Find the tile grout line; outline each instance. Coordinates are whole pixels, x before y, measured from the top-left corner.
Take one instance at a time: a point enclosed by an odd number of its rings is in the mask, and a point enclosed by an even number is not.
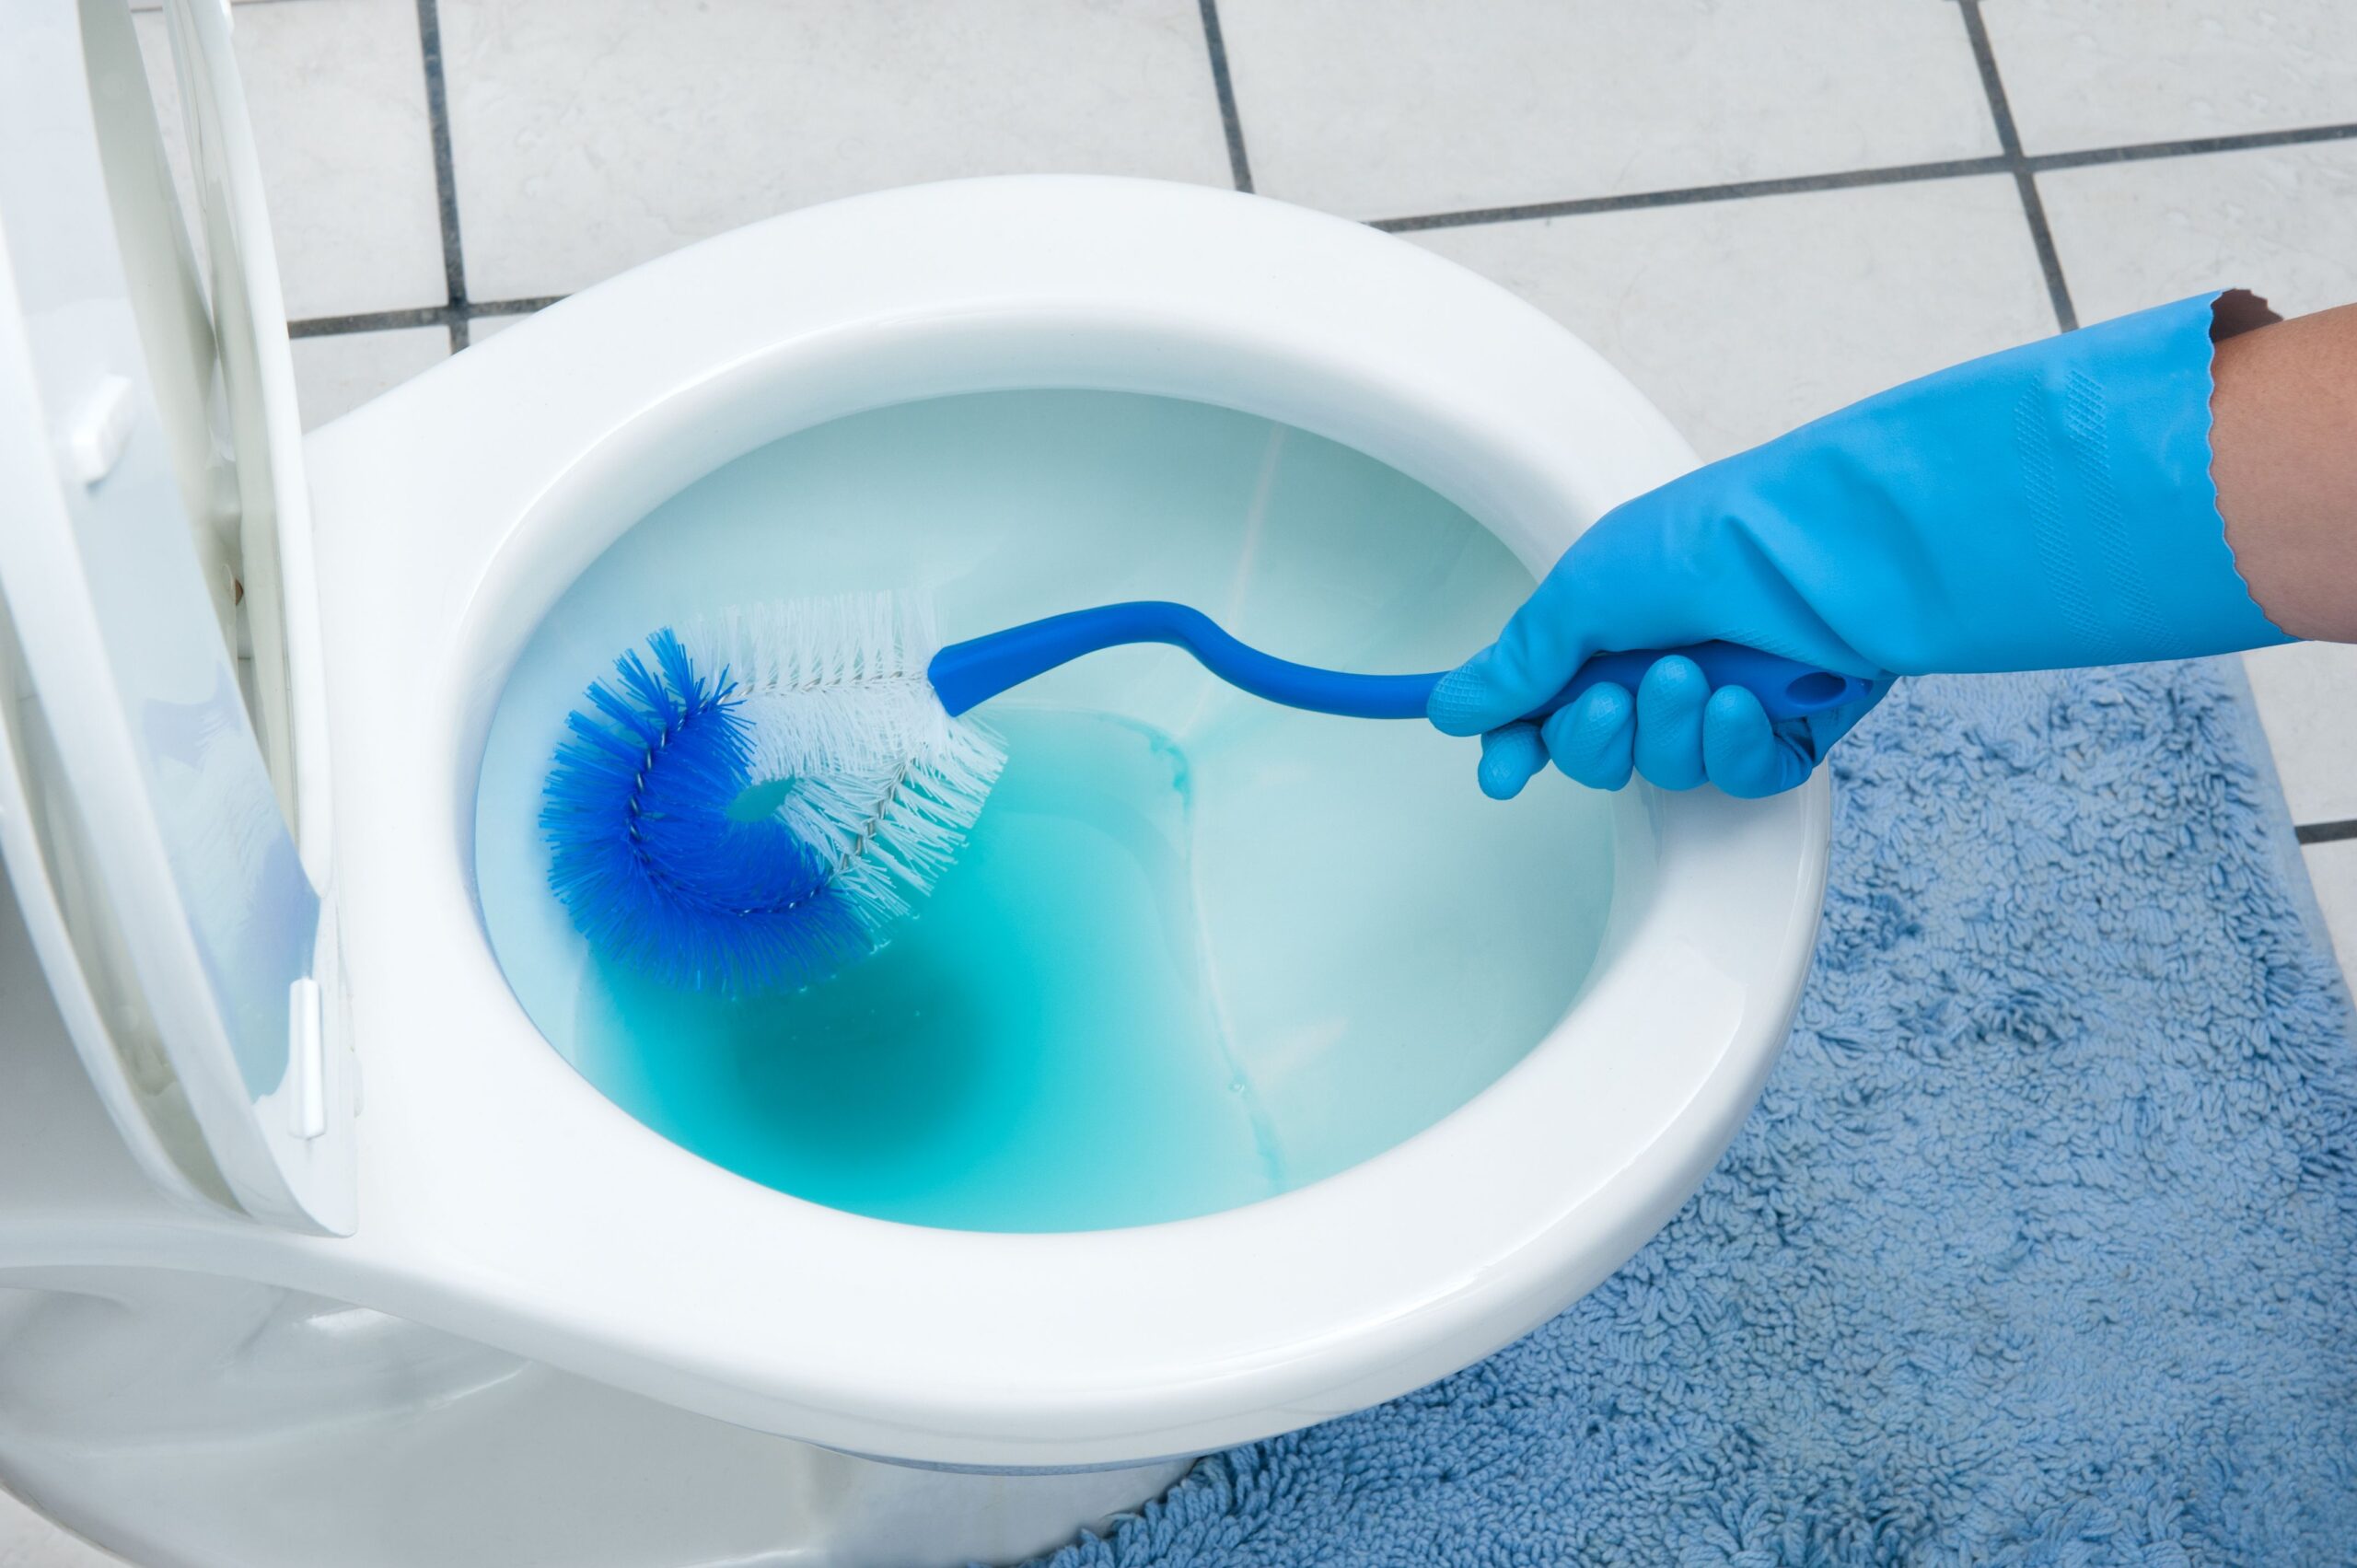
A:
[[[453,149],[447,112],[447,90],[437,0],[415,0],[433,153],[447,302],[447,328],[453,354],[469,345],[469,308],[457,199]]]
[[[560,294],[541,296],[529,296],[482,302],[470,302],[463,308],[470,320],[490,316],[524,315],[535,313],[563,300],[567,296]]]
[[[490,301],[470,301],[459,306],[446,305],[395,309],[331,317],[311,318],[289,321],[289,336],[296,339],[422,328],[467,323],[487,317],[532,314],[562,300],[563,295]]]
[[[448,327],[459,312],[445,305],[291,320],[288,327],[289,338],[296,340],[318,337],[432,327]]]
[[[2023,162],[2034,172],[2229,152],[2308,145],[2357,138],[2357,122],[2339,122],[2302,127],[2097,147],[2024,157]]]
[[[1584,215],[1779,195],[1930,181],[2013,172],[2017,159],[2002,155],[1652,191],[1507,206],[1426,214],[1374,221],[1369,226],[1385,232],[1401,233]],[[2357,140],[2357,122],[2291,129],[2099,147],[2019,157],[2017,162],[2032,173],[2326,143]],[[305,337],[450,324],[456,319],[533,312],[563,298],[563,295],[489,301],[459,300],[449,305],[308,319],[289,323],[292,336]],[[446,222],[446,267],[455,251],[456,219],[454,199]],[[1243,157],[1239,134],[1235,157]]]
[[[1980,9],[1980,0],[1957,0],[1957,5],[1981,81],[2000,143],[2002,156],[2012,172],[2060,331],[2075,330],[2078,320],[2032,168],[2026,157]]]
[[[1254,189],[1216,0],[1198,0],[1216,99],[1219,106],[1234,189],[1249,194]]]
[[[1927,181],[2011,172],[2016,160],[2002,155],[1794,176],[1413,215],[1372,221],[1371,226],[1394,233],[1598,214],[1783,194]],[[2357,122],[2319,126],[2174,141],[2121,145],[2041,155],[2023,155],[2018,162],[2034,172],[2357,139]]]
[[[1370,226],[1385,232],[1401,233],[1726,201],[1756,197],[1921,181],[2003,172],[2011,166],[2002,157],[1989,157],[1829,173],[1795,176],[1416,215],[1376,221]]]
[[[2297,842],[2303,846],[2348,841],[2357,838],[2357,819],[2336,820],[2295,825],[2294,835]]]

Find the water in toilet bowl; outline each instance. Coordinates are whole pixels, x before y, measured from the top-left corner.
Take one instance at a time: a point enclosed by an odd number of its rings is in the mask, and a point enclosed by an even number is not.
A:
[[[1067,1230],[1155,1222],[1228,1208],[1325,1177],[1413,1134],[1491,1083],[1539,1040],[1577,993],[1600,943],[1612,891],[1611,804],[1562,782],[1500,807],[1472,787],[1469,749],[1414,724],[1372,724],[1277,710],[1222,688],[1172,649],[1121,649],[1054,674],[988,712],[1010,759],[961,854],[881,953],[800,993],[736,999],[669,989],[595,959],[556,903],[536,818],[552,753],[584,688],[656,627],[760,599],[882,590],[929,597],[948,637],[1125,597],[1185,599],[1284,656],[1369,670],[1444,668],[1492,634],[1530,578],[1483,528],[1436,494],[1370,458],[1281,424],[1204,405],[1103,392],[1024,392],[958,397],[874,411],[784,438],[714,472],[653,512],[593,563],[539,626],[508,680],[490,732],[478,796],[477,884],[495,950],[518,998],[550,1042],[617,1104],[687,1149],[760,1182],[848,1211],[906,1222],[983,1230]]]

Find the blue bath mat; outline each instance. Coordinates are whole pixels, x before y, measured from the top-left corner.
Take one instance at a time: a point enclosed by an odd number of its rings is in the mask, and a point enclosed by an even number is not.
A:
[[[2320,939],[2237,670],[2202,662],[2060,675],[1908,681],[1836,755],[1836,839],[1828,912],[1800,1020],[1760,1106],[1700,1194],[1625,1269],[1556,1320],[1481,1365],[1378,1410],[1208,1459],[1145,1514],[1058,1554],[1054,1566],[1659,1564],[1717,1568],[1854,1564],[2317,1565],[2357,1562],[2357,1073],[2342,988]]]

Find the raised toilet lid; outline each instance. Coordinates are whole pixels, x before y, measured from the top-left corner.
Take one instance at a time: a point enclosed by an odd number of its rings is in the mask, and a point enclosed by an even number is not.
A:
[[[334,1001],[332,920],[325,916],[328,792],[308,511],[284,308],[224,0],[165,0],[205,271],[176,194],[131,14],[119,0],[24,8],[0,57],[0,848],[49,981],[102,1099],[144,1168],[173,1194],[290,1227],[347,1234],[354,1227],[353,1079]]]

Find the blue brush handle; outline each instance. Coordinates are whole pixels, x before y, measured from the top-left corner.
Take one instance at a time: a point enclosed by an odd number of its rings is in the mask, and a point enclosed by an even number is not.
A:
[[[1083,655],[1117,645],[1154,643],[1179,645],[1221,680],[1256,696],[1294,708],[1364,718],[1422,718],[1441,672],[1403,675],[1367,675],[1334,671],[1274,658],[1233,638],[1200,610],[1167,601],[1131,601],[1069,612],[948,645],[937,653],[927,668],[930,681],[947,711],[954,715]],[[1654,661],[1670,655],[1685,656],[1700,666],[1713,689],[1737,684],[1754,692],[1771,720],[1799,718],[1864,698],[1869,682],[1734,644],[1708,642],[1668,649],[1600,654],[1589,659],[1560,691],[1527,716],[1535,720],[1553,713],[1598,682],[1614,681],[1633,691]]]

